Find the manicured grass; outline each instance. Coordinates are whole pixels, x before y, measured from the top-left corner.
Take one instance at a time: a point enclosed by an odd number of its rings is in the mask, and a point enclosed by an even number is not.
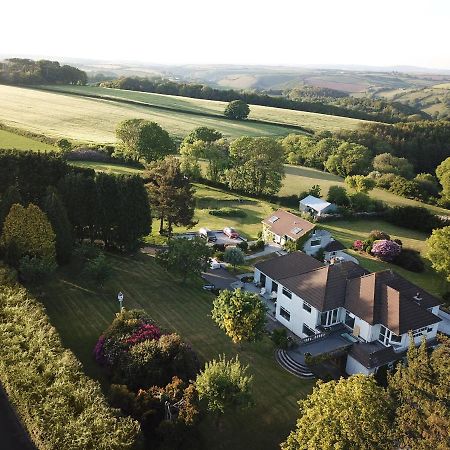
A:
[[[384,262],[370,256],[365,253],[359,253],[349,250],[349,253],[358,258],[362,266],[373,272],[381,270],[391,269],[404,277],[435,295],[440,296],[448,290],[448,284],[443,277],[438,274],[431,268],[430,263],[425,257],[426,246],[425,241],[428,236],[426,233],[399,227],[384,221],[375,219],[369,220],[345,220],[321,223],[320,226],[330,231],[335,238],[339,240],[348,247],[357,239],[366,239],[371,230],[380,230],[388,233],[392,239],[397,238],[402,241],[404,248],[409,248],[414,249],[420,252],[426,263],[425,271],[422,273],[417,273],[406,270],[396,265]]]
[[[197,99],[186,97],[140,92],[90,86],[45,86],[45,89],[61,92],[72,93],[79,95],[88,95],[99,96],[107,99],[130,100],[154,106],[188,112],[209,114],[222,115],[225,108],[226,102]],[[364,120],[321,114],[255,105],[250,105],[250,119],[259,120],[303,127],[316,131],[328,130],[333,131],[344,129],[356,129]]]
[[[76,142],[95,143],[112,143],[116,141],[115,130],[118,123],[126,119],[141,118],[157,122],[170,133],[179,137],[183,137],[198,126],[206,126],[214,128],[222,132],[226,137],[233,138],[244,136],[285,136],[294,130],[281,125],[275,125],[262,122],[234,121],[220,117],[196,115],[188,111],[174,111],[143,105],[128,104],[107,100],[85,98],[61,93],[6,86],[0,86],[0,122],[37,133],[57,138],[64,137]]]
[[[129,309],[136,308],[144,309],[165,329],[179,333],[197,352],[202,362],[216,358],[222,353],[230,357],[238,353],[243,362],[249,364],[254,378],[254,390],[255,406],[246,412],[227,415],[222,428],[218,429],[208,420],[200,426],[206,449],[276,449],[292,428],[298,415],[297,400],[310,392],[313,383],[299,379],[282,370],[275,361],[273,344],[266,337],[262,342],[246,345],[240,353],[228,337],[213,323],[210,317],[213,295],[202,290],[200,284],[194,283],[184,286],[159,266],[152,257],[141,255],[131,257],[109,256],[114,266],[114,275],[103,290],[85,283],[73,266],[59,271],[58,278],[45,287],[46,294],[43,300],[51,320],[61,335],[64,345],[72,349],[83,364],[86,373],[90,376],[104,381],[102,374],[92,357],[92,350],[98,337],[113,319],[118,307],[117,292],[121,291],[125,294],[124,306]]]
[[[58,151],[58,148],[49,144],[33,139],[8,131],[0,129],[0,149],[34,150],[32,151]],[[1,110],[1,104],[0,107]]]

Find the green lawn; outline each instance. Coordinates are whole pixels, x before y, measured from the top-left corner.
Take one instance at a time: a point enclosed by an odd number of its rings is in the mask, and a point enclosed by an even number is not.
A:
[[[375,219],[371,220],[346,220],[321,223],[320,226],[330,231],[336,239],[338,239],[348,247],[357,239],[365,239],[372,230],[380,230],[389,233],[392,239],[397,238],[401,240],[405,248],[411,248],[420,252],[423,258],[425,253],[426,247],[425,241],[428,236],[426,233],[399,227],[384,221]],[[388,269],[392,269],[412,282],[417,284],[431,293],[440,296],[448,290],[448,284],[443,277],[437,274],[431,267],[429,262],[425,257],[426,267],[424,273],[415,273],[401,268],[401,267],[381,261],[363,253],[359,253],[349,250],[349,253],[357,257],[361,265],[371,271],[376,271]]]
[[[34,150],[32,151],[58,151],[58,148],[40,141],[23,136],[12,132],[0,129],[0,148],[5,149]]]
[[[202,362],[214,358],[223,353],[230,357],[237,353],[237,349],[220,329],[216,327],[210,318],[210,313],[213,296],[201,289],[200,285],[195,283],[184,286],[157,265],[153,258],[141,255],[130,257],[109,256],[114,265],[114,276],[102,291],[86,283],[78,276],[73,274],[79,272],[71,267],[59,271],[58,278],[45,287],[45,295],[42,300],[53,323],[61,335],[64,345],[73,350],[82,363],[87,374],[104,382],[101,372],[92,359],[92,350],[97,338],[113,319],[118,307],[117,292],[121,291],[125,294],[124,307],[129,308],[143,308],[165,329],[179,333],[198,353]],[[208,420],[201,427],[206,449],[231,449],[240,448],[260,450],[275,449],[293,427],[298,413],[297,400],[310,392],[313,383],[298,379],[279,367],[273,357],[274,349],[272,343],[266,338],[262,342],[245,346],[239,354],[242,361],[249,364],[254,378],[254,389],[255,407],[242,413],[230,414],[224,422],[223,427],[219,430]]]
[[[96,170],[94,171],[109,173],[130,175],[141,174],[142,170],[137,168],[116,164],[86,161],[70,161],[69,163],[74,166],[85,168],[90,168]]]

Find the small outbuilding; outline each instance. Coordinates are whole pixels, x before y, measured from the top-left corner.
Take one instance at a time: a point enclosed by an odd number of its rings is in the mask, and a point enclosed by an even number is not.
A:
[[[337,206],[322,199],[309,195],[301,200],[299,206],[300,211],[308,213],[313,216],[317,216],[319,217],[324,214],[330,214],[336,212]]]

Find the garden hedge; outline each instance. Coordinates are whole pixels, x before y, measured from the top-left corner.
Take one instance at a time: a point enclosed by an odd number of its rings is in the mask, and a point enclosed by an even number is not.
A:
[[[118,410],[109,407],[101,391],[99,383],[92,380],[83,374],[81,365],[72,352],[62,346],[59,335],[49,322],[42,305],[28,295],[25,289],[18,286],[12,287],[0,286],[0,380],[12,404],[38,450],[126,450],[134,447],[139,431],[139,424],[131,418],[120,417]]]

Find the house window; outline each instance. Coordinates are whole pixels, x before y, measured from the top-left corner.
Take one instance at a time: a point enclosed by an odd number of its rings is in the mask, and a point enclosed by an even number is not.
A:
[[[307,302],[303,302],[303,309],[308,312],[311,313],[312,308],[311,305],[310,306]]]
[[[305,324],[303,324],[302,331],[302,333],[306,335],[306,336],[310,336],[315,335],[315,332],[309,327]]]
[[[391,333],[390,341],[393,343],[395,343],[400,344],[402,339],[402,337],[393,333]]]
[[[423,327],[413,331],[413,337],[417,337],[426,334],[428,332],[427,329],[427,327]]]
[[[326,326],[330,326],[338,322],[338,309],[334,309],[334,310],[322,312],[321,315],[321,325]]]
[[[385,327],[381,325],[380,332],[378,340],[384,345],[389,345],[389,339],[390,331]]]
[[[290,321],[290,312],[284,308],[280,306],[280,316],[284,318],[285,320]]]
[[[271,292],[277,292],[278,290],[278,284],[276,282],[272,281],[272,285]]]
[[[345,317],[345,321],[344,321],[346,326],[353,330],[355,322],[355,316],[352,317],[348,311],[346,311]]]
[[[315,239],[311,240],[310,246],[312,247],[316,246],[320,246],[321,244],[321,239],[319,238],[320,239]]]
[[[290,300],[292,297],[292,293],[290,291],[283,287],[282,291],[283,295],[289,298]]]
[[[429,333],[433,331],[433,327],[432,326],[428,326],[430,327],[427,327],[427,333]]]

